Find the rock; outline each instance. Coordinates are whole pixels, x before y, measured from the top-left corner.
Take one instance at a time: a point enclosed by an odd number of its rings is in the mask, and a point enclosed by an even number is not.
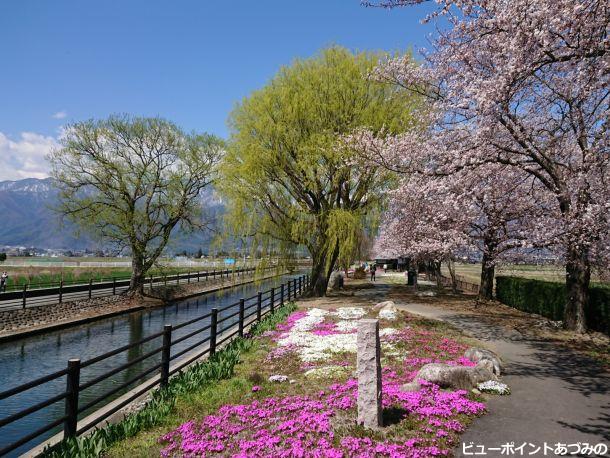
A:
[[[498,376],[502,375],[503,368],[503,364],[501,360],[498,355],[493,352],[489,350],[476,347],[472,347],[465,351],[464,356],[468,359],[476,363],[486,360],[490,361],[492,365],[492,372]]]
[[[341,289],[344,287],[344,280],[343,273],[339,271],[334,271],[331,275],[329,282],[329,286],[332,290],[336,290]]]
[[[373,310],[380,310],[387,307],[392,307],[396,308],[395,305],[396,304],[392,301],[384,301],[379,303],[378,303],[373,306]]]
[[[378,320],[368,319],[363,319],[358,322],[357,341],[357,362],[358,396],[357,400],[358,412],[358,424],[362,425],[367,428],[375,429],[382,426],[382,394],[380,352],[379,325]]]
[[[400,388],[404,391],[416,391],[420,389],[420,385],[419,380],[424,380],[438,385],[442,388],[446,388],[470,390],[474,388],[480,383],[490,380],[497,380],[493,372],[493,364],[488,360],[483,360],[474,367],[462,366],[451,366],[447,364],[437,363],[432,363],[424,365],[418,372],[413,382],[406,384]]]
[[[417,296],[422,297],[429,296],[427,297],[432,297],[437,295],[438,294],[434,291],[430,290],[427,290],[423,291],[419,291],[415,293]]]

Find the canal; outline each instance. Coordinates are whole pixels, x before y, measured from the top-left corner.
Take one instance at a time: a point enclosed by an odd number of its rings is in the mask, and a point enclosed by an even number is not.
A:
[[[95,321],[87,324],[50,332],[0,344],[0,392],[65,368],[69,358],[78,358],[85,361],[124,345],[136,342],[162,330],[165,324],[178,324],[206,314],[213,308],[219,308],[256,295],[257,291],[265,291],[297,276],[289,275],[265,280],[257,284],[247,284],[173,303],[166,306],[138,311]],[[57,402],[0,429],[0,449],[64,415],[64,401]],[[64,392],[66,388],[66,380],[64,376],[4,400],[0,400],[0,418],[5,418],[16,412]],[[160,352],[80,392],[79,405],[84,405],[117,386],[137,376],[160,362]],[[160,337],[81,369],[81,384],[158,348],[161,344]],[[17,456],[61,430],[60,426],[11,452],[6,456]],[[207,325],[210,321],[200,321],[176,331],[172,340]],[[172,355],[204,338],[206,334],[199,334],[172,347]],[[122,390],[82,413],[80,419],[126,391]],[[224,315],[231,315],[237,309],[230,309]],[[236,317],[225,322],[229,323],[237,321]],[[151,377],[156,371],[146,377]]]

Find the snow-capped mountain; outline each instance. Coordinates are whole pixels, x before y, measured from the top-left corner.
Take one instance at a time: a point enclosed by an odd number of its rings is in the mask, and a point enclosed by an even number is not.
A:
[[[60,217],[53,210],[58,204],[58,192],[54,186],[51,178],[41,179],[30,178],[16,181],[0,181],[0,246],[33,246],[41,248],[78,250],[89,249],[95,250],[100,248],[100,243],[84,235],[76,235],[76,227],[72,224],[66,223],[62,226],[60,222]],[[172,250],[178,251],[182,250],[195,251],[200,248],[205,250],[213,236],[208,232],[197,232],[189,235],[177,234],[171,245]],[[202,202],[205,208],[218,216],[223,212],[224,206],[216,194],[210,189],[202,197]]]

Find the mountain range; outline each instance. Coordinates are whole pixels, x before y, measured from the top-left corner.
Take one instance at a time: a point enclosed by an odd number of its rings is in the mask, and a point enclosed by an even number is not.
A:
[[[52,210],[59,204],[57,189],[53,185],[53,180],[49,178],[43,179],[28,178],[16,181],[0,181],[0,246],[20,246],[64,250],[99,250],[104,248],[104,244],[85,235],[79,234],[75,225],[65,221],[62,227],[59,215]],[[189,251],[193,252],[201,248],[206,252],[214,235],[211,231],[199,231],[189,234],[184,234],[177,230],[168,247],[173,252]],[[212,225],[212,229],[218,226],[220,217],[224,211],[224,205],[212,188],[202,194],[202,205],[215,221]]]

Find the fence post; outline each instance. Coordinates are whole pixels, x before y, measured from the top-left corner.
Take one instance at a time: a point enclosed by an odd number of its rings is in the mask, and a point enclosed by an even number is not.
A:
[[[92,280],[90,277],[89,281],[88,294],[88,298],[91,299],[92,295]]]
[[[210,356],[214,355],[216,350],[217,330],[217,319],[218,309],[214,307],[211,311],[211,320],[210,337],[209,352]]]
[[[197,271],[197,281],[199,284],[200,280],[200,271]]]
[[[164,275],[164,286],[167,286],[167,275]]]
[[[298,278],[298,293],[300,297],[302,294],[302,276]]]
[[[163,327],[163,338],[161,360],[161,368],[160,383],[161,387],[167,386],[169,379],[170,356],[171,350],[171,343],[172,325],[168,324]]]
[[[67,417],[64,421],[64,438],[75,437],[77,432],[78,405],[80,377],[80,359],[71,359],[68,361],[67,374],[67,387],[66,391],[67,395],[65,399],[65,416]]]
[[[62,303],[63,297],[63,278],[59,283],[59,303]]]
[[[280,305],[283,306],[284,304],[284,283],[282,283],[280,289]]]
[[[151,273],[150,278],[150,288],[152,292],[153,286],[153,276]]]
[[[26,284],[24,284],[23,289],[22,306],[24,310],[26,307],[27,289],[27,282]]]
[[[216,276],[216,272],[214,268],[213,270],[213,280],[215,280]]]
[[[187,283],[190,284],[191,276],[191,272],[189,271],[188,270]]]
[[[271,288],[270,297],[270,311],[273,315],[275,309],[274,305],[275,299],[275,288]]]
[[[257,322],[259,322],[261,321],[262,301],[262,293],[259,291],[257,295]]]
[[[239,318],[238,329],[239,329],[238,333],[239,337],[243,337],[244,333],[244,309],[245,311],[244,302],[245,302],[243,298],[241,298],[239,302]]]
[[[176,275],[177,279],[177,285],[179,285],[180,278],[180,274],[178,271]]]
[[[287,282],[287,299],[289,303],[291,299],[291,282],[289,279]]]

